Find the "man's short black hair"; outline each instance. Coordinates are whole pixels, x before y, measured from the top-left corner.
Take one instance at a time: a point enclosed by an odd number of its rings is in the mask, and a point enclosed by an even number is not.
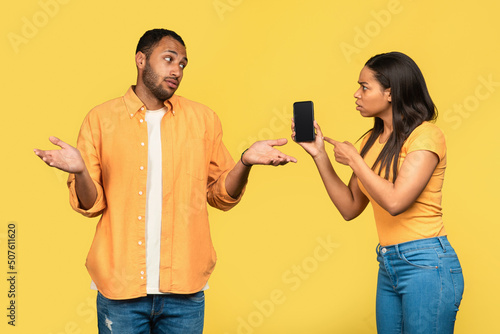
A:
[[[180,43],[185,47],[185,43],[179,35],[173,31],[165,29],[153,29],[146,32],[140,39],[137,46],[136,51],[136,55],[140,51],[146,55],[146,58],[149,58],[154,48],[161,40],[163,38],[167,36],[171,37]]]

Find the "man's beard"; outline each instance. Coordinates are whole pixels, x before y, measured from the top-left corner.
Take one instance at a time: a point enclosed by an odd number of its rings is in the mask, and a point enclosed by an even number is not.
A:
[[[146,60],[146,65],[143,72],[143,80],[144,84],[159,101],[165,101],[169,99],[173,94],[166,90],[161,87],[161,83],[157,85],[156,84],[159,80],[159,75],[152,70],[154,69],[151,68],[148,60]]]

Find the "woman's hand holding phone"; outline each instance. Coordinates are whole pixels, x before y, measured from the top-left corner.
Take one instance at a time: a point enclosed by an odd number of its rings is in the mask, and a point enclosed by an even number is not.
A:
[[[314,158],[318,157],[322,154],[326,153],[323,134],[322,135],[321,129],[318,123],[314,120],[314,127],[316,134],[314,141],[306,142],[297,142],[300,146],[304,148],[304,150]],[[292,138],[295,142],[296,133],[295,132],[295,123],[293,118],[291,127],[292,133]]]

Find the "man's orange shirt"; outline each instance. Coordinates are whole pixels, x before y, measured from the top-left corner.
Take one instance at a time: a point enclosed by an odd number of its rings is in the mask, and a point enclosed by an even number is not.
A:
[[[146,256],[145,233],[146,191],[148,152],[148,133],[145,118],[146,108],[131,87],[124,96],[107,102],[91,110],[82,124],[77,144],[99,194],[93,207],[88,210],[81,209],[75,189],[74,175],[70,174],[68,181],[71,207],[89,218],[101,215],[86,263],[90,275],[100,292],[106,297],[112,299],[129,299],[146,295]],[[222,142],[222,130],[220,120],[214,112],[203,105],[175,95],[164,103],[168,110],[161,121],[162,166],[163,187],[160,268],[160,291],[174,293],[192,293],[202,290],[215,266],[216,254],[211,241],[206,203],[221,210],[228,210],[238,203],[241,197],[234,199],[226,192],[225,183],[227,175],[234,165],[234,161]]]

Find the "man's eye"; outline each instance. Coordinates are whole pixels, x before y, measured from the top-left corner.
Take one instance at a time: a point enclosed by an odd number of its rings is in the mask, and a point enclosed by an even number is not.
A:
[[[170,62],[171,60],[172,62],[172,58],[170,57],[165,57],[165,60]]]
[[[186,65],[184,64],[179,64],[180,68],[183,69],[184,69]]]

